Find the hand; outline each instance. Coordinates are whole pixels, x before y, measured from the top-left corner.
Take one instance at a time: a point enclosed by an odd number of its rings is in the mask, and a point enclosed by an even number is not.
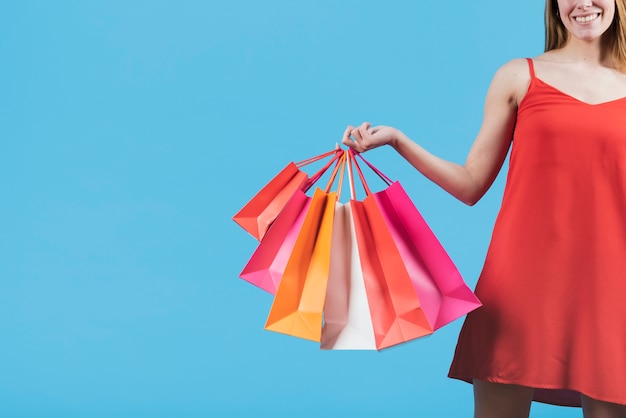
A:
[[[371,123],[365,122],[358,127],[348,126],[343,134],[342,143],[360,153],[387,144],[393,145],[396,140],[397,140],[399,131],[392,127],[379,125],[379,126],[371,127]]]

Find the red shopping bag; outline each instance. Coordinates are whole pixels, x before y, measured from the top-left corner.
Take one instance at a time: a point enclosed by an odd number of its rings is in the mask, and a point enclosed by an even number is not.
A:
[[[257,239],[261,240],[274,220],[294,193],[298,190],[308,190],[312,185],[343,152],[340,148],[322,154],[297,163],[291,162],[268,183],[241,209],[234,215],[233,220]],[[330,156],[334,156],[323,168],[310,178],[299,168]]]
[[[419,298],[412,285],[409,274],[401,258],[374,197],[370,195],[361,202],[354,200],[350,202],[353,217],[364,280],[375,336],[377,349],[382,349],[431,334],[433,330],[422,308]]]
[[[372,194],[375,200],[402,260],[408,271],[414,288],[418,295],[423,309],[434,331],[456,319],[481,306],[481,303],[464,281],[459,271],[445,250],[399,182],[393,182],[379,170],[361,156],[357,155],[389,185],[385,190]]]

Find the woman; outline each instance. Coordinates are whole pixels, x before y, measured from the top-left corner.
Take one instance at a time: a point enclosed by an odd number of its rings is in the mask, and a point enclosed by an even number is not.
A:
[[[431,180],[468,205],[475,204],[491,186],[511,146],[510,166],[503,200],[476,293],[484,306],[468,315],[462,329],[449,376],[474,383],[475,417],[529,417],[531,400],[561,405],[582,406],[585,417],[626,417],[626,0],[548,0],[546,4],[546,52],[536,58],[512,60],[497,71],[487,94],[483,124],[463,166],[433,156],[394,127],[368,125],[347,128],[342,142],[360,152],[387,144]]]

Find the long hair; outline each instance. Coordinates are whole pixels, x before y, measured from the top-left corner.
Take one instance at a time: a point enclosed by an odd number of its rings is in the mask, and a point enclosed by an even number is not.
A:
[[[626,72],[626,0],[615,0],[615,15],[612,23],[605,33],[602,38],[603,52],[612,59],[611,60],[620,71]],[[557,0],[546,0],[545,15],[545,52],[564,47],[568,40],[569,35],[558,14],[558,5]]]

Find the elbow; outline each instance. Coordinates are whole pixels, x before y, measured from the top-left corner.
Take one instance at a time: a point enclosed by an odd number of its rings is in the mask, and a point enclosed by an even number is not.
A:
[[[441,187],[458,200],[469,206],[473,206],[481,199],[488,189],[490,185],[490,183],[474,180],[469,172],[467,176],[458,176],[452,181],[445,183],[439,183],[440,187]]]
[[[468,206],[473,206],[481,199],[485,192],[481,190],[465,190],[467,191],[462,191],[456,194],[453,194],[457,199]]]
[[[467,197],[461,198],[459,197],[458,199],[463,203],[468,206],[474,206],[480,199],[480,197],[475,197],[465,198]]]

